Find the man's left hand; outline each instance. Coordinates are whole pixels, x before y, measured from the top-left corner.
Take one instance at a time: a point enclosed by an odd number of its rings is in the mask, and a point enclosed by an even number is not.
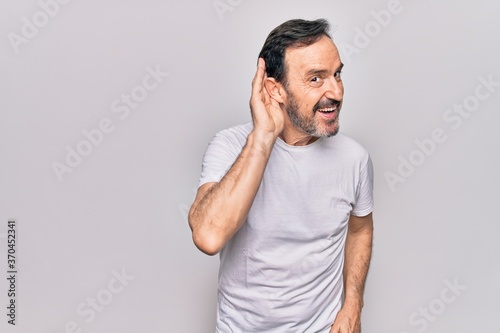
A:
[[[329,333],[361,333],[360,311],[348,311],[345,309],[341,309],[337,315],[333,325]]]

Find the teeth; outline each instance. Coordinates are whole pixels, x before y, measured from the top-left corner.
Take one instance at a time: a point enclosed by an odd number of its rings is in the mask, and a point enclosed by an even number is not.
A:
[[[336,109],[334,108],[327,108],[325,109],[321,109],[318,111],[323,112],[332,112]]]

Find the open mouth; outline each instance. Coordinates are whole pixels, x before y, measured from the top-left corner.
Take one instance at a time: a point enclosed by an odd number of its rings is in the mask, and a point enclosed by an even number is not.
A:
[[[331,113],[335,111],[336,111],[337,108],[335,107],[330,107],[332,108],[327,108],[317,109],[318,112],[324,113],[326,114]]]
[[[321,116],[321,118],[325,119],[329,121],[336,119],[338,114],[338,106],[333,106],[335,107],[327,107],[319,108],[315,111]]]

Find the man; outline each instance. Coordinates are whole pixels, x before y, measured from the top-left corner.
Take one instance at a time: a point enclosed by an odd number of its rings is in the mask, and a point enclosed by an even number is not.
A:
[[[253,80],[250,103],[252,122],[218,132],[205,152],[199,190],[189,213],[189,221],[195,245],[203,252],[212,255],[221,252],[216,332],[270,332],[359,333],[364,286],[371,255],[373,226],[372,217],[372,165],[367,151],[352,139],[339,132],[339,114],[342,104],[344,90],[341,78],[342,63],[337,49],[328,33],[329,26],[326,20],[290,20],[275,28],[268,37],[259,56],[257,71]]]

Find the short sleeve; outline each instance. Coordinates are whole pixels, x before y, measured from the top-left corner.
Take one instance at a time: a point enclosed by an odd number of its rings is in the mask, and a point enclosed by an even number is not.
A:
[[[373,165],[371,160],[369,156],[368,157],[367,162],[360,172],[359,180],[356,192],[356,201],[353,209],[351,214],[360,217],[365,216],[371,213],[373,209]]]
[[[201,175],[199,182],[199,186],[211,182],[219,182],[231,167],[240,153],[242,148],[242,140],[238,140],[230,131],[224,130],[215,135],[209,144],[203,158]]]

